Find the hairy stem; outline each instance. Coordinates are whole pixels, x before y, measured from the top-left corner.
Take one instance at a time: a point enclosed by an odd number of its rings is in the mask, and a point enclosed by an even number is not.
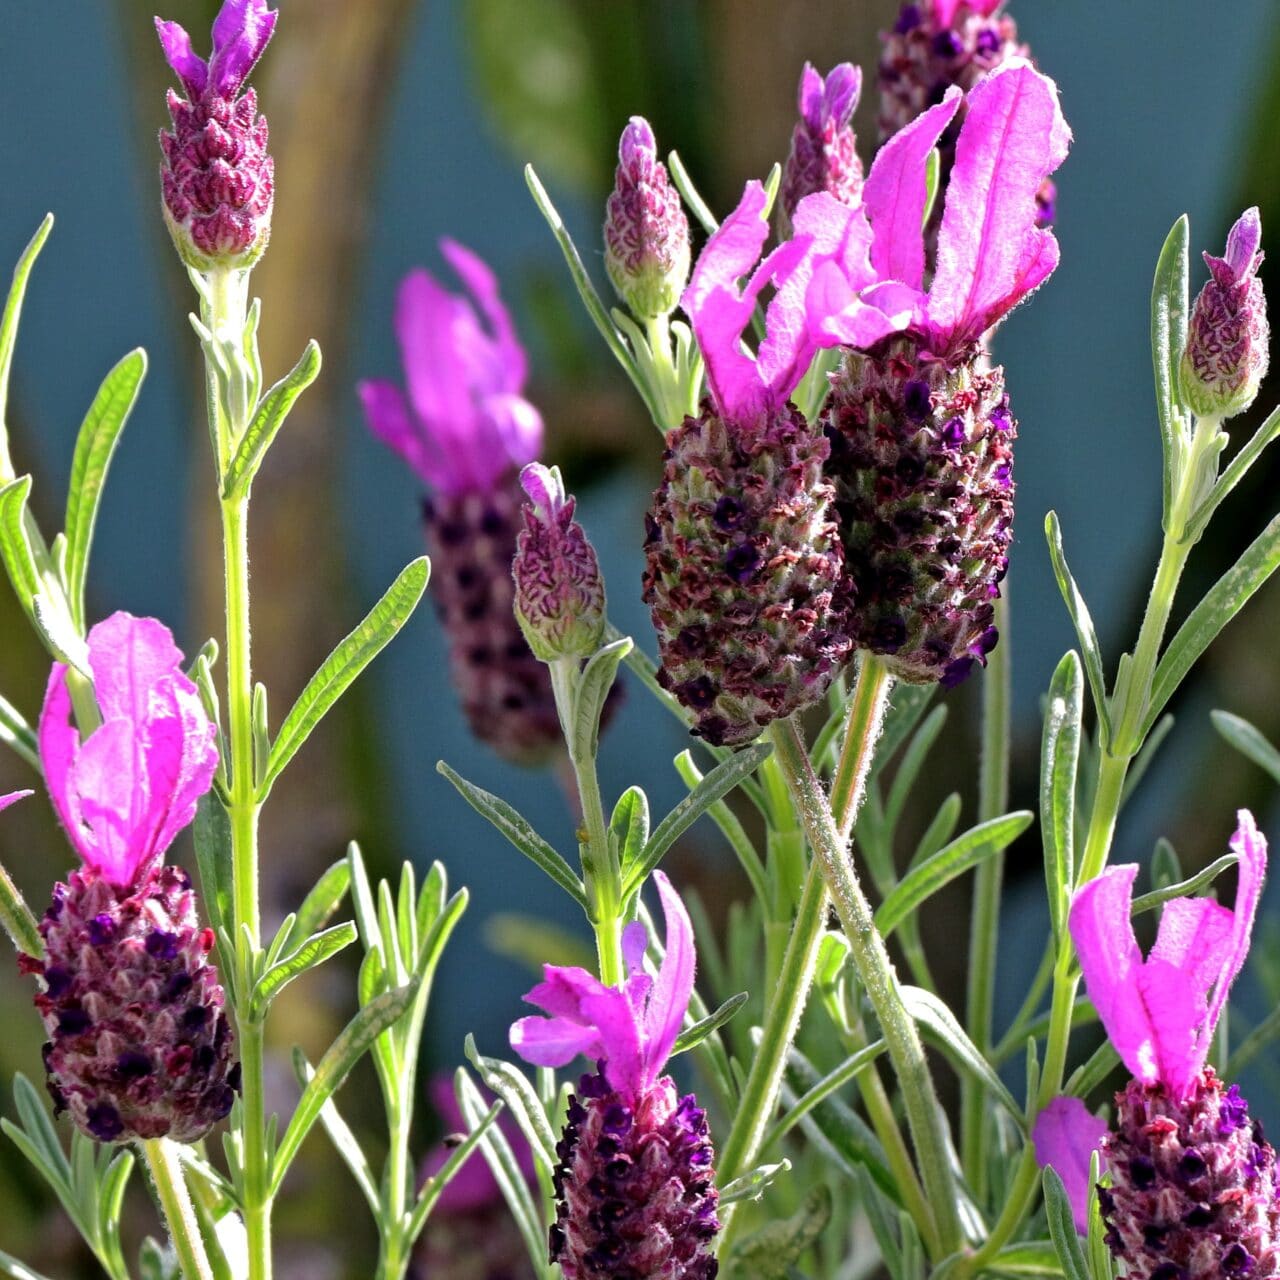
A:
[[[169,1139],[144,1140],[141,1144],[179,1261],[184,1280],[213,1280],[213,1272],[207,1256],[180,1162]]]

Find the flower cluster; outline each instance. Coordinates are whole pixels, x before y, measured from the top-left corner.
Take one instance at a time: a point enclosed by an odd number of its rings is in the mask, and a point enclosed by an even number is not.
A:
[[[848,63],[839,64],[825,78],[810,64],[806,62],[799,87],[799,118],[794,128],[780,192],[780,221],[784,237],[790,231],[792,217],[801,198],[823,190],[844,204],[856,205],[861,197],[863,171],[852,121],[861,88],[861,70]]]

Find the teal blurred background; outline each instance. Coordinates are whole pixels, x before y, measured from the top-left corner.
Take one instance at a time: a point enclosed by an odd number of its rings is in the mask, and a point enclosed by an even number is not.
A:
[[[631,112],[648,114],[664,147],[677,146],[716,210],[786,153],[801,62],[862,61],[869,75],[860,128],[865,159],[873,150],[875,34],[896,6],[852,0],[378,0],[282,0],[280,29],[256,79],[275,143],[279,200],[274,241],[254,286],[263,296],[268,377],[279,375],[313,334],[325,346],[326,366],[309,407],[290,423],[254,496],[256,659],[271,688],[276,722],[314,666],[420,547],[418,481],[366,434],[353,388],[358,376],[399,376],[390,317],[398,278],[415,263],[439,271],[438,236],[456,236],[495,265],[535,359],[533,397],[548,422],[547,460],[562,462],[605,566],[614,623],[654,648],[639,594],[641,512],[658,473],[659,440],[578,308],[556,246],[526,192],[521,166],[535,162],[600,283],[599,227],[618,133]],[[1280,225],[1280,156],[1275,147],[1280,18],[1273,0],[1233,0],[1228,36],[1192,1],[1053,6],[1029,1],[1011,7],[1042,68],[1058,80],[1076,144],[1059,177],[1060,271],[1001,331],[998,346],[1019,420],[1017,542],[1011,579],[1018,743],[1014,804],[1034,806],[1039,697],[1072,635],[1050,573],[1040,526],[1052,506],[1111,660],[1134,631],[1159,540],[1159,443],[1152,406],[1147,307],[1154,260],[1172,220],[1189,211],[1195,247],[1218,251],[1236,211],[1260,200],[1265,227]],[[155,169],[166,74],[143,3],[51,0],[7,7],[0,70],[1,268],[13,261],[46,209],[59,217],[30,289],[15,369],[15,460],[36,475],[36,510],[56,513],[64,493],[75,430],[103,372],[131,345],[146,346],[152,369],[117,460],[100,522],[90,599],[96,616],[121,608],[170,620],[188,654],[216,627],[219,571],[187,289],[161,227]],[[277,915],[354,835],[377,868],[440,858],[474,896],[442,970],[429,1035],[434,1062],[452,1067],[470,1029],[489,1052],[501,1050],[529,969],[492,949],[492,917],[514,912],[581,931],[562,899],[467,809],[433,768],[438,758],[511,801],[564,848],[573,843],[570,810],[548,776],[507,767],[470,739],[450,689],[442,635],[425,607],[372,670],[360,695],[309,747],[273,797],[263,854]],[[1280,737],[1280,675],[1273,646],[1280,604],[1274,588],[1252,604],[1178,703],[1179,725],[1119,834],[1119,856],[1144,860],[1161,832],[1196,866],[1221,853],[1238,804],[1254,804],[1266,830],[1277,809],[1265,779],[1210,735],[1206,711],[1225,705]],[[683,794],[670,762],[686,740],[635,687],[602,748],[606,799],[639,782],[659,812]],[[1276,466],[1262,464],[1194,562],[1185,597],[1212,581],[1274,512]],[[1044,936],[1035,835],[1013,849],[1005,968],[1012,1002]],[[67,862],[46,813],[12,811],[0,847],[35,903]],[[34,717],[46,669],[6,593],[0,612],[0,691]],[[348,1006],[340,976],[330,975],[284,1013],[277,1047],[296,1039],[315,1049]],[[714,913],[741,890],[733,862],[700,828],[675,855]],[[937,787],[974,795],[976,681],[956,696]],[[6,982],[0,1005],[24,1029],[0,1050],[5,1065],[38,1072],[36,1027],[17,976]],[[343,1246],[297,1247],[299,1276],[341,1275]],[[968,919],[962,894],[940,903],[935,936],[944,957]],[[77,1267],[70,1244],[32,1214],[25,1230],[43,1235],[59,1277]],[[6,1150],[0,1196],[36,1205]],[[200,30],[212,6],[171,0],[163,13]],[[0,759],[0,791],[29,782],[16,762]],[[25,1227],[8,1215],[2,1248],[20,1250]],[[1280,1120],[1280,1102],[1255,1107]]]

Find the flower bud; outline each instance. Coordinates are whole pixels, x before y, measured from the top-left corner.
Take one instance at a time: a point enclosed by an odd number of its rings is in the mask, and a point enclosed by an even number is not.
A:
[[[534,655],[546,663],[565,658],[587,658],[603,643],[605,624],[605,589],[597,557],[581,525],[573,519],[576,499],[566,494],[559,470],[534,463],[523,468],[520,481],[531,501],[523,507],[524,529],[520,532],[512,568],[515,585],[515,615]]]
[[[825,79],[807,62],[801,78],[799,93],[800,117],[794,128],[789,156],[783,174],[780,197],[783,239],[790,237],[790,219],[801,199],[815,192],[826,191],[844,204],[853,205],[860,199],[864,173],[856,148],[856,137],[851,123],[861,87],[861,70],[847,63],[837,65]]]
[[[157,28],[167,59],[179,78],[188,97],[169,90],[167,101],[174,131],[161,133],[163,207],[167,226],[182,260],[196,271],[251,268],[268,244],[273,201],[274,163],[267,151],[269,126],[257,110],[256,94],[251,88],[241,96],[241,88],[272,35],[277,13],[266,8],[266,0],[227,0],[213,26],[213,52],[208,62],[194,54],[188,33],[176,23],[157,20]]]
[[[1264,257],[1260,250],[1261,230],[1259,212],[1256,206],[1243,213],[1228,235],[1225,258],[1203,255],[1212,275],[1194,303],[1180,374],[1184,402],[1200,417],[1226,418],[1240,414],[1252,404],[1269,362],[1269,334],[1264,293],[1256,272]]]
[[[168,1137],[181,1142],[196,1142],[231,1111],[241,1071],[232,1058],[233,1038],[217,973],[207,957],[215,939],[212,930],[199,925],[191,880],[182,869],[161,864],[144,871],[136,883],[117,887],[91,865],[71,873],[67,884],[59,884],[40,926],[45,958],[22,957],[21,968],[42,978],[44,988],[34,999],[50,1039],[43,1049],[50,1091],[58,1110],[67,1110],[78,1127],[92,1139],[107,1142]]]
[[[690,272],[690,226],[678,193],[671,183],[665,166],[658,160],[653,132],[646,119],[633,117],[621,137],[614,190],[608,198],[604,230],[606,270],[617,293],[638,320],[647,320],[667,316],[675,309]]]

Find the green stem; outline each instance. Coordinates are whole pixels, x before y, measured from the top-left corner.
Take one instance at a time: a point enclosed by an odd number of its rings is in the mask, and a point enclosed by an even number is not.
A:
[[[408,1167],[409,1117],[398,1101],[389,1110],[389,1128],[391,1143],[388,1153],[384,1195],[385,1219],[382,1224],[382,1247],[377,1276],[379,1280],[403,1280],[409,1261],[406,1251],[405,1231]]]
[[[213,1280],[213,1274],[178,1157],[168,1139],[151,1139],[141,1143],[179,1261],[184,1280]]]
[[[771,726],[776,753],[793,794],[797,808],[848,939],[853,962],[879,1022],[899,1084],[915,1150],[917,1164],[938,1229],[939,1251],[935,1258],[957,1251],[963,1240],[956,1187],[942,1113],[916,1026],[902,1002],[894,969],[883,940],[875,927],[873,912],[859,882],[794,720],[789,718]]]
[[[975,874],[971,921],[966,1010],[969,1035],[983,1056],[990,1057],[998,954],[999,920],[1004,863],[1002,852],[983,861]],[[1009,611],[1007,595],[997,601],[995,622],[1002,640],[993,652],[983,681],[983,713],[978,820],[984,823],[1007,812],[1009,792],[1011,669],[1009,650]],[[968,1181],[979,1203],[986,1202],[989,1130],[986,1089],[967,1075],[962,1083],[961,1117],[963,1161]]]
[[[780,1093],[788,1055],[795,1038],[812,984],[820,944],[825,928],[829,899],[817,858],[810,863],[796,917],[757,1047],[732,1126],[718,1162],[722,1184],[749,1171],[757,1159]],[[865,654],[851,704],[840,766],[837,799],[839,819],[844,830],[849,831],[861,799],[883,721],[891,679],[879,661]],[[726,1232],[733,1219],[735,1205],[725,1207]]]

